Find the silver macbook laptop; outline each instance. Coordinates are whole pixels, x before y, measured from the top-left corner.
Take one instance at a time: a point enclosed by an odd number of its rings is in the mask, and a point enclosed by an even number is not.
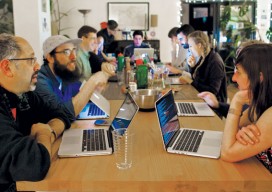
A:
[[[178,116],[215,116],[215,114],[211,108],[204,102],[175,102],[175,103],[177,107],[178,112]]]
[[[80,113],[77,118],[78,119],[94,119],[105,118],[109,118],[110,114],[110,104],[108,100],[102,95],[99,92],[95,91],[92,95],[89,102],[86,105]]]
[[[177,108],[175,104],[173,94],[171,90],[170,90],[157,101],[155,105],[161,131],[164,147],[169,153],[173,153],[204,157],[215,158],[219,158],[220,156],[221,142],[223,133],[219,131],[214,131],[195,129],[184,128],[180,128],[180,126],[177,114]]]
[[[112,122],[109,129],[97,128],[88,128],[84,129],[76,128],[72,128],[64,131],[61,144],[58,153],[59,157],[75,157],[84,156],[105,155],[112,154],[113,150],[113,146],[112,135],[111,131],[114,129],[123,128],[128,128],[132,120],[139,109],[138,105],[136,103],[130,94],[128,93],[124,101]]]
[[[143,58],[147,56],[150,58],[154,58],[154,48],[134,48],[134,55],[137,56],[141,56]]]

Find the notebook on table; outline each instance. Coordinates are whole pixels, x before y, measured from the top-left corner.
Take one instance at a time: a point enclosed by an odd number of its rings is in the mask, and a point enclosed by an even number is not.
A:
[[[80,129],[78,128],[65,130],[62,137],[62,141],[58,153],[58,157],[73,157],[86,156],[103,155],[107,155],[112,154],[113,150],[113,146],[112,135],[111,131],[114,129],[123,128],[128,128],[139,108],[138,106],[130,94],[128,93],[125,99],[119,109],[109,128],[110,129],[98,128],[94,128]]]
[[[211,108],[204,102],[175,102],[176,106],[177,106],[178,116],[215,116],[215,114]]]
[[[109,118],[110,114],[110,104],[108,100],[102,95],[99,92],[95,91],[94,91],[90,99],[90,100],[79,114],[77,117],[77,119],[96,119],[105,118]]]
[[[197,156],[213,158],[219,158],[220,156],[221,142],[223,133],[219,131],[213,131],[197,129],[184,128],[180,128],[179,119],[178,120],[177,109],[171,89],[157,101],[155,105],[156,111],[158,117],[160,129],[162,136],[163,144],[166,151],[170,153],[184,154],[187,155]]]

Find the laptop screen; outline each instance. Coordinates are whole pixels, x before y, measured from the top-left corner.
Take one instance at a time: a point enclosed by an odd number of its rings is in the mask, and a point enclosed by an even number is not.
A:
[[[171,89],[156,102],[156,111],[157,113],[161,131],[165,147],[166,146],[167,146],[175,134],[180,128],[180,126],[177,114],[177,109],[175,104],[173,94]]]
[[[148,58],[153,58],[154,56],[154,48],[134,48],[134,55],[137,56],[141,56],[143,59],[147,57]]]
[[[126,97],[117,114],[113,120],[110,128],[111,130],[113,129],[124,128],[128,128],[128,127],[137,111],[138,111],[139,107],[138,106],[130,94],[128,93]]]

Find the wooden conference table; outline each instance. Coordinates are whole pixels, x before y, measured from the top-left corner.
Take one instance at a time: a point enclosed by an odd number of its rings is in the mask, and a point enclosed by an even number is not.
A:
[[[172,85],[173,88],[177,90],[179,90],[174,93],[174,96],[176,100],[199,100],[199,98],[197,96],[197,90],[195,89],[190,85]],[[121,90],[121,85],[117,85],[119,84],[115,82],[110,82],[109,81],[108,86],[105,90],[104,94],[107,99],[110,100],[122,100],[126,97],[125,96],[120,90]]]
[[[115,164],[114,155],[73,158],[57,158],[57,150],[61,142],[60,138],[53,146],[54,157],[48,173],[44,180],[37,182],[17,182],[17,191],[85,191],[104,192],[108,191],[129,192],[140,191],[144,192],[149,191],[159,192],[182,191],[187,192],[208,191],[271,191],[272,176],[255,157],[243,161],[239,163],[228,163],[218,159],[213,159],[180,155],[167,153],[163,147],[159,126],[155,111],[151,112],[143,112],[139,111],[135,117],[130,127],[135,134],[133,148],[134,152],[132,168],[125,170],[118,170]],[[200,128],[214,130],[223,130],[223,122],[217,117],[180,117],[179,119],[182,127]],[[114,117],[123,100],[111,100],[111,119]],[[94,127],[93,121],[83,121],[75,121],[72,126],[73,128],[86,127]]]

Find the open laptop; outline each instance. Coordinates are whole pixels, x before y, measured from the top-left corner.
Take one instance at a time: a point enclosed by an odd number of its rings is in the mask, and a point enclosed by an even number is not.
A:
[[[128,128],[132,120],[139,109],[138,105],[136,103],[130,94],[128,93],[123,103],[120,107],[117,113],[110,126],[109,129],[99,128],[88,128],[84,129],[76,128],[72,128],[64,131],[61,144],[58,153],[58,157],[75,157],[84,156],[105,155],[112,154],[113,150],[113,146],[112,135],[111,131],[114,129],[123,128]]]
[[[147,57],[152,58],[154,58],[154,48],[134,48],[134,55],[137,56],[141,56],[143,58]]]
[[[177,107],[178,112],[178,116],[207,116],[215,116],[215,114],[211,108],[209,107],[207,103],[203,102],[175,102],[175,103]]]
[[[90,100],[83,109],[77,117],[77,119],[94,119],[109,118],[110,114],[110,104],[108,100],[102,95],[99,92],[95,91],[94,91],[90,99]]]
[[[180,128],[179,120],[177,114],[177,108],[175,104],[173,94],[171,90],[157,100],[155,106],[158,118],[163,141],[164,147],[169,153],[173,153],[204,157],[215,158],[219,158],[220,156],[221,142],[223,133],[219,131],[214,131],[195,129],[184,128]]]

